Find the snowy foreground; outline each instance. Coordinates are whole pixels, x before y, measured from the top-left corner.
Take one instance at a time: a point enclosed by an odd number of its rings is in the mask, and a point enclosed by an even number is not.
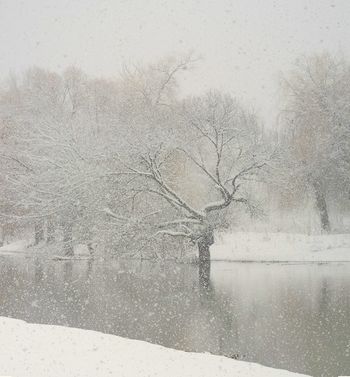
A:
[[[262,233],[236,232],[238,233],[217,234],[215,242],[211,249],[212,260],[237,261],[248,261],[285,262],[336,262],[345,261],[350,262],[350,234],[311,235],[282,233]]]
[[[112,376],[125,377],[221,377],[262,377],[266,376],[277,377],[286,377],[301,374],[265,367],[260,365],[207,354],[189,353],[166,348],[141,341],[127,339],[92,331],[49,325],[29,324],[23,321],[8,318],[0,317],[0,376],[27,377],[104,377]]]

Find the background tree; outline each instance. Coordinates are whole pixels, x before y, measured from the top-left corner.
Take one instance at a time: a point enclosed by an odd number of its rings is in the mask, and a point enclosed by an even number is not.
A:
[[[341,197],[348,196],[349,188],[349,166],[350,136],[349,132],[350,110],[350,65],[342,58],[333,58],[326,54],[298,59],[293,71],[282,82],[285,99],[285,106],[283,112],[283,129],[281,141],[284,152],[285,189],[300,193],[312,191],[319,214],[322,229],[326,231],[330,230],[329,214],[327,201]]]

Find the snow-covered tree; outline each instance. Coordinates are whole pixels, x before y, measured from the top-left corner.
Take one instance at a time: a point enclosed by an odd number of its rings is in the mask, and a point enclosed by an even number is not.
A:
[[[65,247],[68,254],[72,252],[72,227],[95,201],[92,197],[91,190],[96,187],[99,166],[103,158],[103,146],[96,145],[95,123],[89,121],[87,80],[82,73],[76,70],[66,71],[62,76],[38,69],[28,71],[16,89],[6,93],[6,97],[12,99],[6,102],[2,101],[3,114],[7,114],[8,125],[10,135],[7,139],[7,150],[11,151],[11,160],[20,162],[22,166],[21,171],[13,171],[8,181],[8,188],[18,194],[10,215],[14,215],[14,208],[20,208],[24,217],[31,220],[35,228],[35,243],[40,242],[44,237],[43,223],[47,222],[47,237],[49,241],[53,239],[55,229],[59,224],[62,228]]]
[[[149,145],[149,139],[157,140],[157,130],[170,130],[170,103],[174,103],[175,76],[191,62],[189,57],[181,60],[168,59],[144,68],[126,69],[119,80],[92,80],[76,68],[67,69],[62,75],[36,68],[27,71],[21,79],[17,79],[8,87],[2,89],[1,106],[1,119],[10,131],[5,143],[1,143],[10,153],[2,153],[2,159],[18,165],[17,170],[10,168],[7,187],[11,193],[16,193],[16,198],[6,211],[1,211],[4,217],[15,218],[15,207],[19,212],[18,217],[32,224],[35,229],[35,243],[39,243],[46,235],[47,241],[52,241],[57,230],[68,255],[73,254],[73,237],[89,244],[97,233],[100,238],[110,239],[110,233],[118,234],[117,224],[111,222],[111,217],[106,216],[105,210],[117,212],[121,217],[123,209],[119,199],[125,192],[122,187],[122,178],[110,174],[120,163],[120,157],[116,158],[116,150],[128,159],[137,151],[133,146]]]
[[[157,243],[159,239],[169,241],[166,237],[189,239],[198,246],[200,262],[209,261],[209,247],[213,241],[213,232],[223,220],[225,211],[232,204],[247,206],[252,211],[257,210],[250,198],[249,181],[265,168],[270,157],[266,150],[261,129],[254,113],[244,108],[231,96],[212,91],[202,96],[180,100],[178,95],[179,75],[192,66],[194,60],[189,56],[179,59],[165,59],[153,65],[126,69],[118,80],[93,80],[75,68],[68,69],[61,75],[36,68],[28,71],[23,78],[2,92],[1,110],[2,120],[8,123],[10,132],[6,142],[13,163],[17,162],[17,169],[10,171],[8,189],[16,195],[8,214],[13,216],[15,207],[20,217],[34,225],[36,244],[45,237],[51,243],[55,238],[62,239],[66,255],[72,255],[74,239],[90,245],[97,238],[101,244],[120,242]]]
[[[231,205],[245,205],[252,211],[256,210],[252,204],[245,188],[247,180],[257,176],[260,171],[267,166],[271,156],[263,145],[261,132],[255,115],[245,109],[232,97],[215,92],[210,92],[206,95],[185,100],[177,107],[179,125],[174,124],[174,127],[181,128],[184,138],[178,140],[177,144],[169,143],[165,140],[156,147],[152,146],[147,153],[141,153],[136,160],[125,164],[125,170],[119,173],[135,177],[130,190],[136,194],[143,196],[148,200],[156,198],[155,207],[160,206],[158,211],[152,212],[154,226],[159,229],[154,233],[158,236],[187,238],[198,246],[200,266],[208,265],[210,258],[210,247],[214,241],[214,230],[218,225],[218,215]],[[177,167],[180,161],[185,162],[180,173]],[[185,179],[187,184],[182,184]]]

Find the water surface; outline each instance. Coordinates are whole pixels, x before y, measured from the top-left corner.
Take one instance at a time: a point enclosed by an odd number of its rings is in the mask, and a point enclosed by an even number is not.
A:
[[[39,259],[2,257],[0,261],[0,315],[13,317],[37,323],[53,324],[91,329],[160,344],[169,347],[190,351],[208,352],[260,363],[265,365],[318,376],[350,375],[350,264],[311,264],[298,265],[212,262],[210,286],[206,289],[199,287],[197,266],[171,263],[123,261],[96,262],[88,261],[55,261]]]

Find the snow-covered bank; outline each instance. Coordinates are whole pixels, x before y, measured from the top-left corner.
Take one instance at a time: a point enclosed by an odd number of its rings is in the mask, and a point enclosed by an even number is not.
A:
[[[279,377],[301,375],[286,371],[265,367],[260,365],[207,354],[189,353],[166,348],[145,342],[127,339],[92,331],[55,326],[33,324],[29,324],[23,321],[0,317],[0,375],[18,377],[106,377],[110,376],[127,377],[215,377],[262,377],[266,376]]]
[[[211,248],[211,252],[212,260],[243,261],[297,262],[333,262],[346,261],[350,262],[350,234],[311,235],[282,233],[268,233],[238,232],[234,233],[217,234],[215,243]]]
[[[350,262],[350,234],[339,234],[311,235],[288,233],[269,233],[247,232],[232,232],[228,233],[217,233],[215,236],[215,242],[211,249],[211,256],[212,260],[222,261],[277,262]],[[60,255],[62,252],[62,246],[58,244],[49,246],[44,244],[34,247],[30,246],[31,242],[27,240],[21,240],[0,247],[0,255],[16,255],[46,254],[51,256]],[[74,246],[74,255],[84,257],[89,256],[89,251],[86,245],[78,244]]]
[[[20,240],[5,245],[1,247],[0,248],[0,253],[3,254],[25,253],[30,244],[30,241],[26,240]]]
[[[33,240],[19,240],[0,247],[0,255],[28,255],[47,254],[53,256],[62,254],[62,245],[58,243],[48,245],[44,243],[40,244],[36,246],[32,246],[33,244]],[[89,256],[89,251],[87,246],[82,244],[74,245],[74,255],[79,256]]]

